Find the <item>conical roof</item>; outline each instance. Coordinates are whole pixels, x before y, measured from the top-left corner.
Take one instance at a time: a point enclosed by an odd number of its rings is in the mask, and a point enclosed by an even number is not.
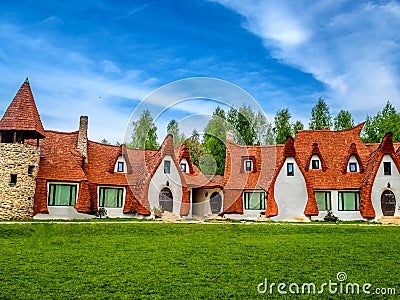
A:
[[[32,138],[45,138],[44,129],[41,121],[29,83],[28,78],[27,78],[18,91],[16,95],[7,109],[0,121],[0,130],[4,131],[8,130],[21,131],[29,132],[29,136]]]

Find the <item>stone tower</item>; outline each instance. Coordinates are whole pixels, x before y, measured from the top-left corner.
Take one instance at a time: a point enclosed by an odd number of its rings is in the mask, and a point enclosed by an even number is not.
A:
[[[0,121],[0,219],[28,219],[32,218],[36,185],[36,175],[39,167],[40,155],[39,141],[45,137],[45,133],[34,99],[29,83],[27,78],[20,88]]]

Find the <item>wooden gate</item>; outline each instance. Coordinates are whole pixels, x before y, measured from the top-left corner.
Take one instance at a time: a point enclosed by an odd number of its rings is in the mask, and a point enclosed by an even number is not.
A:
[[[163,209],[163,211],[173,212],[173,198],[172,193],[170,189],[165,187],[160,191],[159,198],[159,205],[161,205]]]
[[[222,199],[220,194],[216,192],[215,192],[211,195],[210,199],[210,203],[212,214],[216,214],[220,213],[222,205]]]
[[[386,190],[382,193],[381,198],[381,205],[382,211],[384,216],[394,216],[396,207],[396,201],[395,196],[393,192],[389,190]]]

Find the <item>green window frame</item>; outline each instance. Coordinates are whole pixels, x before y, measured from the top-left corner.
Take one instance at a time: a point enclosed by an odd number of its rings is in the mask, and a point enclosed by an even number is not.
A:
[[[318,209],[320,211],[327,211],[332,209],[331,206],[331,193],[326,191],[317,191],[315,193],[314,192],[317,203]]]
[[[359,211],[360,197],[360,196],[359,192],[339,192],[338,195],[338,210],[341,211]]]
[[[64,184],[51,183],[49,184],[48,205],[51,206],[73,206],[76,204],[77,192],[77,184]]]
[[[116,208],[122,208],[123,200],[123,193],[124,189],[123,188],[105,187],[100,187],[99,190],[99,207]]]
[[[244,197],[243,195],[244,201],[244,206],[246,210],[265,210],[265,204],[266,206],[265,199],[265,192],[244,192]]]

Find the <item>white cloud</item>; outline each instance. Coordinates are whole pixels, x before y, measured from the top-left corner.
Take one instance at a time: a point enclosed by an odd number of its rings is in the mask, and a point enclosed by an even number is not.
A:
[[[289,65],[297,67],[304,72],[312,74],[316,79],[324,83],[327,88],[327,100],[336,107],[362,111],[377,110],[388,100],[398,104],[400,99],[399,72],[400,24],[400,5],[396,2],[375,3],[371,2],[361,3],[350,1],[263,1],[215,0],[244,16],[246,21],[243,25],[246,29],[262,38],[265,45],[271,52],[274,57]]]

